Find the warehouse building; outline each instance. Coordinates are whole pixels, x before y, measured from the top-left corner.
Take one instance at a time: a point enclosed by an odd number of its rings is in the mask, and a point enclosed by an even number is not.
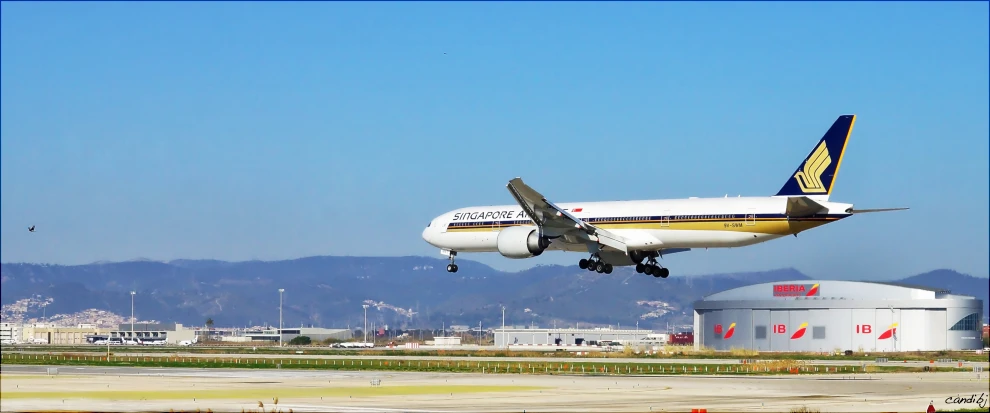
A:
[[[587,329],[569,328],[510,328],[502,329],[494,329],[495,347],[538,345],[539,346],[566,346],[597,345],[602,342],[635,342],[648,341],[663,342],[664,338],[650,330],[636,329],[622,329],[600,328]]]
[[[63,326],[47,323],[36,323],[21,326],[22,338],[23,343],[61,345],[73,345],[86,344],[89,336],[101,334],[105,334],[108,330],[104,328],[100,328],[93,324],[78,324],[74,326]]]
[[[347,329],[337,329],[317,328],[301,327],[299,328],[285,328],[281,330],[275,328],[245,331],[244,335],[250,341],[258,341],[278,343],[280,339],[286,344],[298,336],[304,336],[308,337],[315,342],[329,339],[342,340],[348,340],[352,338],[352,332]]]
[[[833,281],[792,281],[752,285],[716,293],[694,303],[694,346],[726,351],[734,348],[764,351],[801,351],[824,352],[851,350],[880,352],[900,351],[974,350],[982,348],[981,334],[983,306],[982,300],[930,288],[873,282]]]

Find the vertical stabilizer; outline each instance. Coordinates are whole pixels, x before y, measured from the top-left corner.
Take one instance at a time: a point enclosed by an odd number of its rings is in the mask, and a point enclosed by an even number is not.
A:
[[[840,167],[845,150],[855,122],[855,115],[842,115],[834,123],[785,183],[775,196],[805,196],[817,200],[827,200],[832,191],[834,182]]]

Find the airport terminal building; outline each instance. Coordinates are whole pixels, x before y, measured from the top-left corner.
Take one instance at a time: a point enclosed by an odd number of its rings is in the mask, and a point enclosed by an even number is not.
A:
[[[902,351],[975,350],[982,348],[983,302],[973,297],[957,295],[931,288],[872,282],[834,281],[806,281],[802,280],[751,285],[721,292],[706,297],[694,303],[694,348],[710,348],[715,350],[750,349],[761,351],[791,351],[826,352],[851,350],[876,352]]]

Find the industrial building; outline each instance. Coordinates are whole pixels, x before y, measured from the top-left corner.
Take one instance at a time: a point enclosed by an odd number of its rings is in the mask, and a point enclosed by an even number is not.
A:
[[[22,335],[22,327],[20,324],[8,323],[0,323],[0,344],[14,344],[19,343],[23,340]]]
[[[599,328],[589,329],[567,328],[508,328],[494,330],[495,346],[498,347],[526,345],[563,346],[595,345],[601,342],[653,342],[662,344],[666,340],[664,334],[654,334],[652,330],[634,329],[623,329]]]
[[[304,327],[298,328],[284,328],[280,330],[276,328],[266,329],[249,330],[244,332],[243,337],[248,341],[277,342],[281,339],[282,343],[286,343],[299,336],[304,336],[308,337],[314,342],[330,339],[343,340],[348,340],[352,338],[352,332],[347,329],[335,329]]]
[[[21,326],[21,343],[38,344],[67,345],[71,345],[86,344],[88,336],[108,331],[93,324],[78,324],[74,326],[63,326],[47,323],[36,323]]]
[[[703,347],[717,350],[748,349],[763,351],[796,351],[829,352],[838,350],[869,351],[873,352],[902,351],[973,350],[982,348],[981,331],[983,316],[983,302],[973,297],[955,295],[943,290],[876,282],[829,281],[792,281],[757,284],[724,291],[706,297],[694,303],[694,343],[696,349]]]
[[[127,324],[121,324],[114,330],[110,331],[109,337],[111,341],[122,341],[126,343],[136,342],[145,343],[161,342],[172,345],[177,344],[183,341],[192,341],[197,335],[202,333],[198,330],[185,327],[180,323],[131,323]],[[107,337],[93,337],[91,341],[103,339]]]

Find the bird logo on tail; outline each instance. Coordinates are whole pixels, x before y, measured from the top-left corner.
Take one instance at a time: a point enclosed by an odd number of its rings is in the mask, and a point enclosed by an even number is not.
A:
[[[826,143],[823,139],[819,145],[808,158],[805,163],[802,170],[795,173],[794,177],[802,191],[806,193],[823,193],[827,192],[821,177],[832,161]]]

